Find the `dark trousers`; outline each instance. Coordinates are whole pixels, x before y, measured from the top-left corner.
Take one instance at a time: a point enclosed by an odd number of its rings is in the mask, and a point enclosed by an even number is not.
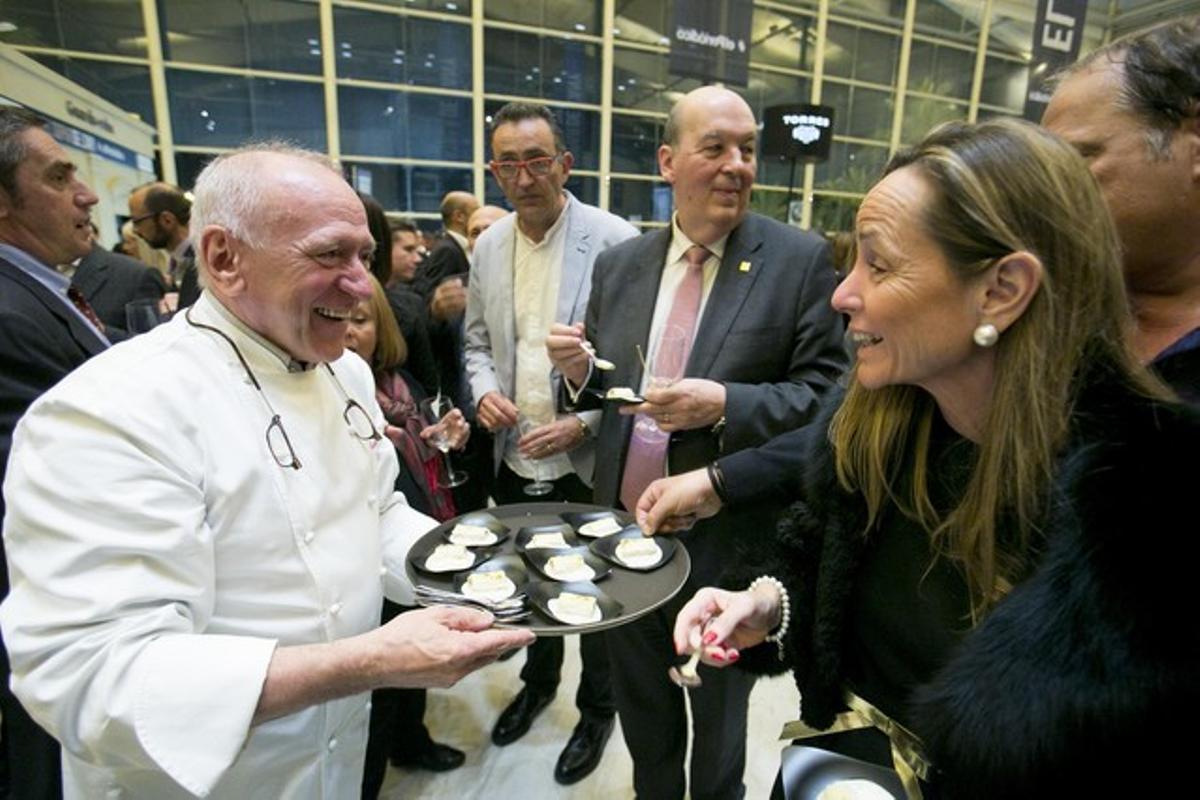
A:
[[[372,691],[368,738],[364,764],[362,800],[376,800],[384,781],[389,756],[400,760],[417,755],[433,746],[433,741],[423,720],[426,708],[426,688],[389,688]],[[411,609],[385,600],[382,620],[385,624],[398,614]]]
[[[701,587],[690,578],[676,596],[662,607],[633,622],[607,631],[616,703],[623,734],[634,765],[634,786],[637,796],[646,800],[681,800],[685,795],[685,761],[688,737],[685,691],[669,681],[668,668],[680,662],[673,649],[672,632],[675,618],[684,603]],[[743,774],[745,767],[748,699],[755,677],[737,668],[701,668],[702,686],[688,692],[693,718],[693,748],[690,766],[690,795],[693,800],[734,800],[744,796]]]
[[[0,712],[4,716],[0,733],[0,798],[11,800],[62,800],[61,768],[61,749],[59,743],[47,733],[32,719],[9,689],[10,670],[7,654],[0,639]]]
[[[615,713],[611,683],[606,633],[581,634],[580,643],[582,666],[580,685],[576,695],[576,704],[583,716],[610,717]],[[531,497],[523,493],[523,487],[531,482],[512,471],[507,465],[502,463],[496,478],[494,496],[498,505],[532,502],[565,502],[588,503],[592,501],[592,490],[572,473],[555,480],[553,492],[537,497]],[[563,637],[540,637],[527,648],[526,662],[519,676],[530,690],[545,694],[553,694],[559,685],[563,651]]]

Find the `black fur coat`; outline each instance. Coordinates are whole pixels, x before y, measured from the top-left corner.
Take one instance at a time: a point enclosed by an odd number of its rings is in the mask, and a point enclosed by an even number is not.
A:
[[[914,726],[938,770],[933,783],[940,798],[1147,797],[1151,787],[1199,790],[1189,770],[1200,712],[1200,623],[1196,588],[1200,581],[1200,522],[1190,504],[1191,491],[1200,491],[1200,413],[1180,407],[1148,401],[1104,379],[1095,379],[1079,395],[1070,442],[1061,458],[1045,525],[1046,545],[1034,570],[967,635],[935,677],[912,698]],[[754,672],[773,673],[792,668],[802,697],[802,718],[813,727],[826,728],[839,711],[847,603],[863,553],[864,507],[837,486],[827,445],[813,452],[802,479],[805,501],[793,505],[782,517],[768,563],[748,553],[722,583],[740,588],[755,574],[774,574],[790,588],[792,621],[782,664],[770,644],[747,650],[739,665]]]

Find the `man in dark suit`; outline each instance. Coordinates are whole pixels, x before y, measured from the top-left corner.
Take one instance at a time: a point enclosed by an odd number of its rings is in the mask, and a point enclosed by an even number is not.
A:
[[[114,328],[127,331],[126,304],[138,300],[161,302],[165,293],[165,284],[161,275],[157,270],[129,257],[110,252],[100,246],[93,240],[92,248],[78,263],[71,278],[72,285],[78,287],[106,328]]]
[[[128,198],[130,220],[136,233],[154,248],[166,249],[171,255],[169,274],[176,297],[167,296],[170,310],[186,308],[192,305],[200,294],[194,247],[190,240],[190,228],[191,202],[179,187],[164,182],[153,182],[137,187]]]
[[[546,342],[553,362],[573,387],[640,389],[646,402],[621,408],[607,404],[598,431],[594,490],[596,503],[633,509],[639,494],[654,477],[711,460],[715,455],[759,444],[808,420],[845,366],[841,321],[828,305],[835,279],[827,248],[820,238],[746,211],[756,166],[756,121],[744,100],[726,89],[705,86],[686,95],[672,110],[658,155],[661,174],[673,186],[676,212],[672,225],[620,244],[602,253],[596,262],[585,327],[557,325]],[[767,535],[772,518],[766,508],[708,519],[679,537],[692,559],[692,573],[677,597],[644,618],[608,632],[615,694],[625,739],[634,761],[634,786],[640,798],[683,798],[685,790],[686,712],[683,691],[669,682],[666,671],[678,660],[670,641],[676,610],[698,587],[714,583],[729,552],[726,537]],[[752,678],[735,670],[711,670],[690,696],[694,731],[690,788],[692,798],[739,798],[744,792],[746,709]],[[617,369],[598,372],[581,346],[584,337]],[[671,338],[684,341],[674,375],[666,351]],[[638,347],[647,355],[650,374],[669,380],[650,381],[640,365]],[[578,408],[596,396],[571,392]]]
[[[453,191],[446,194],[442,201],[440,208],[444,229],[438,241],[418,270],[414,279],[414,288],[426,298],[431,299],[435,289],[448,278],[466,275],[469,271],[467,233],[469,217],[479,208],[479,203],[475,196],[465,191]]]
[[[15,424],[32,402],[77,366],[109,345],[105,337],[68,296],[69,282],[53,268],[81,257],[91,249],[90,209],[99,199],[78,179],[68,154],[43,129],[44,121],[23,110],[0,107],[0,482],[5,475]],[[0,640],[0,712],[4,717],[0,736],[0,796],[16,799],[61,797],[59,745],[32,720],[10,692],[8,655]],[[0,550],[0,598],[8,594],[8,571]],[[4,514],[4,500],[0,496],[0,519]]]

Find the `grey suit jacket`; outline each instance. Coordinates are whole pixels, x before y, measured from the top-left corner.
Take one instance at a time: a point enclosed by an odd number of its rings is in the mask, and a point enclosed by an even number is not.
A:
[[[465,317],[465,364],[473,396],[476,403],[489,391],[497,391],[511,399],[514,392],[516,361],[513,278],[516,214],[511,214],[496,222],[477,240],[472,260]],[[607,248],[637,235],[636,228],[614,215],[579,201],[567,192],[564,248],[556,317],[556,321],[569,324],[582,319],[587,305],[593,267],[598,255]],[[570,457],[576,474],[587,483],[591,482],[594,453],[590,441],[570,452]],[[495,468],[500,467],[510,431],[501,431],[495,437]],[[553,392],[559,392],[558,378],[555,374]]]
[[[711,379],[726,385],[725,429],[713,448],[728,453],[755,446],[807,422],[846,366],[842,321],[829,305],[836,281],[827,246],[818,236],[750,213],[731,234],[695,337],[684,376]],[[648,352],[649,331],[672,229],[658,229],[605,251],[596,262],[586,318],[587,335],[602,355],[616,363],[614,372],[593,372],[590,388],[601,391],[613,386],[640,387],[643,372],[635,348]],[[611,403],[604,410],[597,441],[594,495],[598,504],[617,506],[625,457],[634,417],[620,415]],[[743,527],[747,521],[724,512],[696,529]],[[680,440],[704,431],[672,435],[672,449]]]
[[[165,281],[158,271],[134,259],[94,246],[92,250],[80,260],[72,280],[106,326],[123,330],[127,328],[125,305],[132,300],[161,300],[165,291]]]

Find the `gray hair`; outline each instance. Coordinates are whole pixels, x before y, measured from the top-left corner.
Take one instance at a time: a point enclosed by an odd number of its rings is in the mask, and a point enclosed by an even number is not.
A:
[[[27,154],[28,147],[21,137],[24,132],[33,128],[45,128],[45,120],[26,109],[14,107],[0,107],[0,186],[8,195],[14,205],[19,205],[21,201],[16,182],[16,172],[20,164]]]
[[[296,158],[325,168],[341,177],[341,171],[326,155],[282,141],[268,141],[249,144],[218,156],[207,164],[196,180],[191,216],[191,225],[194,235],[198,237],[207,226],[216,225],[226,229],[235,237],[254,247],[263,247],[265,226],[270,220],[264,216],[264,187],[268,184],[260,155],[274,154]]]

